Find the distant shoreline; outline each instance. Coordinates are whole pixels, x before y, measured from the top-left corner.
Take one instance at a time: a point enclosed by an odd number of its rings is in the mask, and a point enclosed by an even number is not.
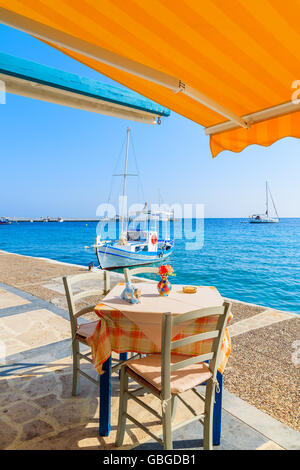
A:
[[[6,218],[12,223],[53,223],[76,222],[119,222],[119,220],[112,219],[108,220],[97,219],[91,218],[64,218],[63,221],[55,220],[51,220],[45,221],[40,218],[10,218]],[[216,220],[214,219],[223,220],[228,220],[232,219],[237,220],[237,219],[244,220],[248,220],[250,217],[204,217],[204,220]],[[192,217],[185,217],[183,218],[175,218],[174,221],[187,220],[193,220],[198,218]],[[278,219],[300,219],[300,217],[281,217]],[[169,222],[167,221],[160,221],[163,222]]]

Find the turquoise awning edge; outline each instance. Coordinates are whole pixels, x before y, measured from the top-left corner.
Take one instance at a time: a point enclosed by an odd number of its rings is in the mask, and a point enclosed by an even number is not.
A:
[[[105,84],[97,80],[84,77],[31,61],[4,53],[0,53],[0,73],[16,77],[25,80],[42,84],[54,88],[59,88],[74,93],[117,104],[123,106],[166,117],[170,115],[170,110],[144,97],[133,91]]]

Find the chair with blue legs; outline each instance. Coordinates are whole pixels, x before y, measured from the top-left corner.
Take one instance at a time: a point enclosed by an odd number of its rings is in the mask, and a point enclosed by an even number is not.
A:
[[[80,368],[80,361],[83,360],[93,364],[90,351],[84,354],[80,350],[80,344],[88,346],[87,338],[91,336],[100,320],[78,324],[78,317],[94,311],[95,304],[88,304],[77,310],[76,304],[80,301],[82,306],[86,302],[86,298],[95,297],[100,300],[102,296],[109,292],[110,288],[110,275],[108,271],[100,271],[98,272],[90,272],[64,277],[63,278],[69,313],[71,327],[72,341],[73,371],[73,376],[72,395],[78,395],[79,391],[79,379],[81,375],[95,384],[99,384],[99,376],[96,380]],[[112,370],[120,368],[123,358],[120,354],[120,361],[116,360],[116,365],[112,366]],[[82,287],[85,283],[91,284],[84,291]],[[74,288],[79,291],[74,294]]]
[[[158,275],[158,268],[154,267],[150,267],[144,266],[145,267],[140,267],[131,269],[125,268],[124,271],[125,281],[127,282],[131,282],[132,278],[132,276],[134,276],[137,274],[153,274]],[[154,282],[151,280],[149,280],[149,282]]]
[[[204,427],[203,448],[209,450],[213,449],[213,416],[215,389],[217,382],[217,371],[221,348],[230,311],[231,303],[224,302],[223,306],[206,308],[180,315],[174,316],[170,313],[164,313],[162,321],[162,347],[161,354],[152,354],[140,359],[131,360],[122,365],[121,372],[119,415],[116,443],[117,448],[122,445],[124,437],[127,419],[140,427],[153,438],[163,445],[166,450],[171,450],[173,446],[172,439],[172,432],[195,421],[199,421]],[[172,327],[186,322],[195,321],[208,316],[216,316],[217,322],[214,330],[189,336],[178,340],[172,340]],[[162,438],[153,433],[143,424],[127,412],[127,402],[132,399],[151,413],[160,420],[163,430]],[[147,405],[130,391],[128,387],[129,377],[146,389],[148,393],[154,394],[161,402],[161,414]],[[172,354],[173,350],[195,342],[212,340],[210,352],[196,356],[191,356]],[[186,421],[172,427],[172,409],[173,401],[176,396],[187,406],[194,416]],[[188,390],[192,390],[198,398],[204,402],[204,413],[198,414],[180,395]],[[200,394],[196,386],[206,383],[205,396]]]

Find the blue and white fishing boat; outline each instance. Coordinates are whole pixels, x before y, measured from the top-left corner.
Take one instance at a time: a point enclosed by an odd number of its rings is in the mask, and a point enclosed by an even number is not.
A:
[[[157,210],[154,215],[147,208],[146,203],[144,209],[138,213],[132,214],[128,217],[123,212],[118,222],[121,227],[119,240],[101,240],[99,234],[96,238],[94,247],[101,269],[107,269],[122,268],[150,264],[165,260],[174,251],[174,214],[171,222],[173,225],[173,237],[167,235],[162,239],[158,239],[157,223],[159,224],[160,219],[157,215]],[[128,153],[130,133],[130,129],[128,127],[127,135],[125,161],[125,165],[123,177],[123,201],[126,194],[126,180],[128,175],[127,171]],[[128,225],[131,226],[137,224],[134,229],[128,229]],[[163,217],[162,211],[160,211]]]

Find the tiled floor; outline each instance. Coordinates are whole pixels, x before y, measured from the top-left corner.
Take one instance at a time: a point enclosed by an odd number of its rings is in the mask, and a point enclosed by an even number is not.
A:
[[[113,377],[112,384],[113,393],[112,402],[112,433],[107,439],[98,436],[98,387],[82,378],[80,397],[71,397],[71,382],[72,378],[70,350],[71,343],[67,311],[41,299],[17,289],[1,284],[0,289],[0,340],[2,361],[0,357],[0,449],[113,449],[117,419],[119,387],[118,376]],[[261,449],[300,448],[299,433],[270,418],[263,413],[254,415],[259,411],[227,392],[224,396],[223,437],[220,449]],[[202,445],[202,430],[199,424],[195,423],[174,433],[174,448],[200,449]],[[125,448],[160,448],[130,422],[126,432]],[[133,404],[133,413],[154,432],[159,432],[159,428],[155,420],[145,411],[136,409],[137,405]],[[179,404],[176,421],[180,422],[187,413]],[[153,397],[144,397],[145,400],[155,406],[160,405]],[[96,376],[91,366],[87,364],[86,369]],[[253,316],[248,322],[257,320]]]
[[[275,450],[282,450],[282,448],[243,422],[238,419],[233,417],[230,413],[223,411],[223,421],[221,445],[214,448],[218,450],[257,450],[266,448]],[[203,432],[201,423],[195,422],[173,433],[173,446],[174,450],[184,450],[182,449],[196,450],[201,449],[203,445],[202,436]],[[135,450],[160,450],[161,446],[153,440],[135,447]]]
[[[0,289],[1,303],[1,308],[6,308],[15,307],[29,303],[29,301],[4,289]]]

